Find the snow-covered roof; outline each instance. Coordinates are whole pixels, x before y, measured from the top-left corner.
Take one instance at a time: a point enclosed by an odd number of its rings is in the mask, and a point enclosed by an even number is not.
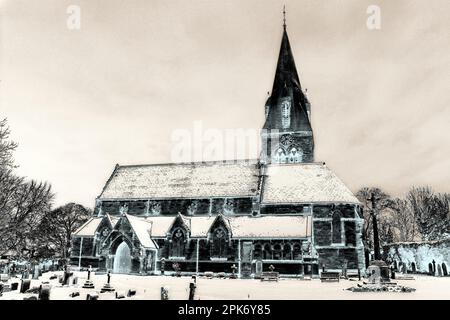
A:
[[[237,197],[254,196],[257,191],[259,173],[256,160],[240,160],[227,162],[220,161],[212,162],[177,163],[147,165],[117,166],[99,198],[104,199],[146,199],[183,198],[202,198],[232,196]]]
[[[94,236],[95,233],[103,218],[104,217],[92,217],[85,223],[75,231],[73,235],[76,236],[86,236],[84,237],[90,236]]]
[[[169,216],[153,216],[155,217],[150,217],[144,218],[144,219],[152,224],[151,228],[151,232],[150,232],[152,237],[166,237],[168,232],[170,228],[173,224],[175,220],[175,217]]]
[[[127,218],[139,241],[143,247],[148,248],[156,248],[156,247],[153,241],[150,236],[150,234],[152,226],[152,222],[141,218],[130,215],[126,215]]]
[[[217,216],[200,217],[198,216],[196,217],[191,217],[190,220],[190,231],[191,237],[206,237],[210,229],[212,224],[213,224],[217,217]]]
[[[306,203],[329,202],[360,203],[354,195],[332,171],[323,163],[294,163],[292,164],[272,164],[267,166],[265,173],[262,195],[262,203],[266,204],[289,203]]]
[[[232,236],[235,238],[299,238],[311,236],[311,216],[260,216],[258,217],[244,216],[238,217],[227,217],[232,231]]]

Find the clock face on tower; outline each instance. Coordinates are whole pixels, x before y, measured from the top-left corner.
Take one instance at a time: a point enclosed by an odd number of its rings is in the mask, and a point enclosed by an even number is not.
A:
[[[105,237],[108,235],[109,231],[106,227],[102,232],[102,235]]]

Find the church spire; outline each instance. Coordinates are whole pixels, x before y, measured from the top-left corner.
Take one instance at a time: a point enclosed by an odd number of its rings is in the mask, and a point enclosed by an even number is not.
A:
[[[314,158],[314,145],[313,134],[310,119],[310,104],[301,86],[293,54],[286,29],[285,6],[283,9],[283,33],[278,58],[272,90],[268,98],[265,106],[266,120],[263,128],[265,132],[262,137],[263,141],[263,148],[262,161],[267,163],[300,162],[311,162]]]
[[[309,119],[309,103],[302,89],[296,67],[293,54],[286,29],[284,27],[278,60],[271,94],[266,103],[267,113],[266,123],[264,129],[287,129],[290,131],[312,131]],[[285,101],[286,99],[290,100],[291,108],[289,126],[282,125],[281,110],[279,110],[282,100]]]

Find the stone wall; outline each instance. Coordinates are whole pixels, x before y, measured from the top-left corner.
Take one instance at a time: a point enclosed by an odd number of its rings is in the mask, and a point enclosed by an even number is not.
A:
[[[415,242],[395,243],[384,246],[383,247],[384,258],[391,263],[391,265],[399,271],[414,273],[425,273],[435,275],[449,275],[450,271],[450,239],[445,239],[447,240],[423,242]]]

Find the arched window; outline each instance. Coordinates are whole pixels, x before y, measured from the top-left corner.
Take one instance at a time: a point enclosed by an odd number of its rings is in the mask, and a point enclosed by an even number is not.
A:
[[[263,259],[272,259],[272,250],[270,244],[265,244],[264,247],[263,255]]]
[[[281,244],[275,244],[273,248],[273,259],[276,260],[280,260],[282,255],[282,248]]]
[[[300,244],[296,243],[295,245],[294,243],[293,250],[293,258],[296,259],[300,259],[301,257],[301,248]]]
[[[212,249],[211,256],[217,258],[225,258],[227,257],[228,241],[227,232],[224,228],[220,227],[216,228],[218,229],[215,229],[212,235]]]
[[[342,239],[341,232],[342,234],[341,225],[341,215],[339,211],[335,211],[332,216],[332,243],[342,243]]]
[[[262,246],[260,244],[256,244],[254,247],[254,251],[253,255],[255,259],[259,259],[262,258]]]
[[[292,258],[292,249],[290,244],[285,244],[283,248],[283,259],[287,259],[291,260]]]
[[[286,156],[285,152],[282,148],[278,148],[275,152],[274,156],[273,158],[275,163],[286,163]]]
[[[291,163],[298,163],[302,162],[302,160],[303,156],[301,150],[296,148],[297,147],[292,147],[294,148],[291,148],[289,153],[288,156],[288,162]]]
[[[175,257],[184,257],[185,241],[185,234],[183,230],[180,228],[176,228],[172,234],[170,256]]]

